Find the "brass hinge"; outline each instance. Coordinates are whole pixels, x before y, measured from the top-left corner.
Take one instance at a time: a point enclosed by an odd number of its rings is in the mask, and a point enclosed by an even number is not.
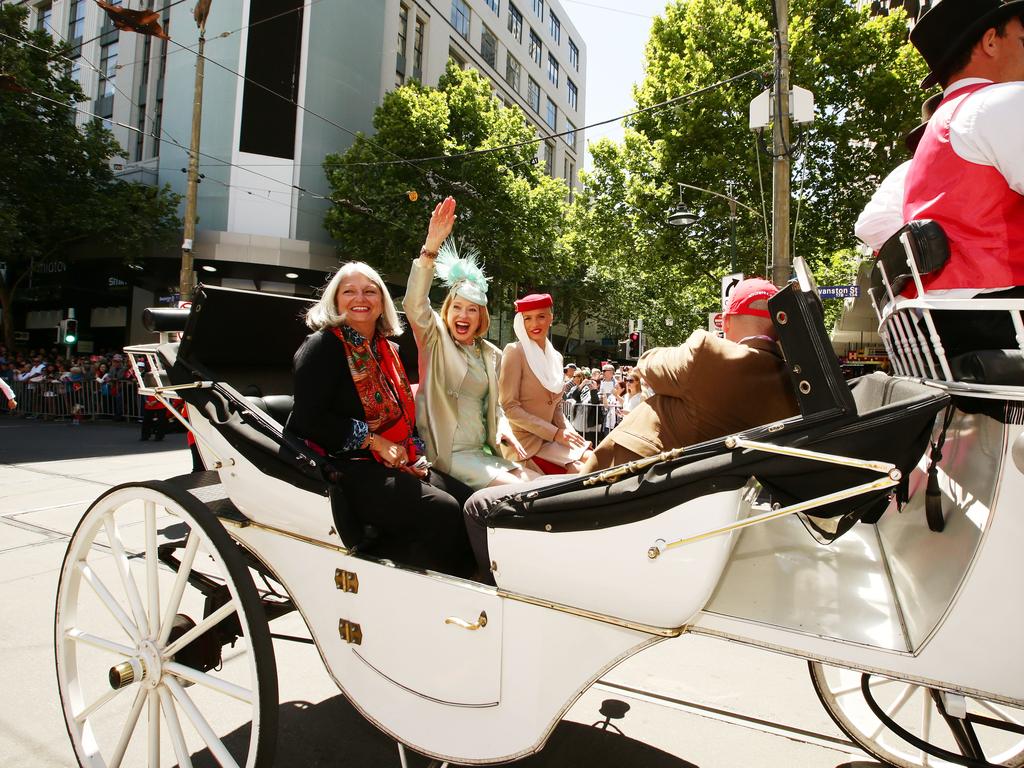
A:
[[[350,593],[358,593],[359,583],[357,574],[340,569],[336,569],[335,574],[335,581],[337,589]]]
[[[339,635],[346,643],[360,645],[362,640],[362,633],[360,625],[345,619],[339,619]]]

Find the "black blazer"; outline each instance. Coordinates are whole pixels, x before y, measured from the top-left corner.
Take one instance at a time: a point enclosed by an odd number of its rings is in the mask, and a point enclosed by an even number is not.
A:
[[[343,344],[329,328],[310,334],[296,352],[293,359],[294,383],[294,405],[285,427],[298,436],[311,440],[332,455],[340,452],[354,430],[353,420],[365,421],[365,412],[349,369]],[[370,456],[369,450],[355,450],[345,456]]]

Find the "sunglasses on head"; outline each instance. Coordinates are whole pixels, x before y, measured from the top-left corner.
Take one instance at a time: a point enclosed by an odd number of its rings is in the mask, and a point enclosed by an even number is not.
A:
[[[632,377],[628,377],[624,380],[628,383],[632,383],[636,381],[636,379]]]

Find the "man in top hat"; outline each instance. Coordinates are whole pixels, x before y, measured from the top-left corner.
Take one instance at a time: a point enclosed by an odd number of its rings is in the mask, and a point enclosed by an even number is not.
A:
[[[510,343],[503,351],[499,379],[499,396],[501,406],[516,438],[527,456],[513,456],[505,445],[501,447],[508,460],[530,460],[524,465],[548,475],[578,471],[578,462],[587,446],[586,441],[566,422],[562,410],[564,380],[562,357],[547,337],[553,320],[553,300],[549,294],[531,294],[515,301],[514,328],[518,341]]]
[[[907,176],[913,159],[904,162],[891,171],[881,183],[856,221],[854,230],[857,237],[877,253],[889,238],[905,225],[903,206]],[[917,126],[904,137],[905,145],[912,158],[915,153],[929,121],[942,99],[942,93],[932,95],[922,103],[921,110],[922,123]]]
[[[933,219],[941,225],[949,239],[950,259],[942,269],[922,279],[926,291],[960,299],[982,294],[987,298],[1021,295],[1005,290],[1024,285],[1024,121],[1024,0],[943,0],[921,16],[909,37],[931,68],[921,87],[942,84],[944,97],[925,130],[908,174],[904,204],[904,220]],[[1001,330],[982,317],[976,327],[965,327],[966,313],[933,313],[950,355],[967,348],[1015,342],[1008,313],[999,313],[991,322],[1006,321]],[[986,341],[977,335],[989,332]]]
[[[703,330],[696,330],[682,346],[650,349],[639,360],[636,370],[656,393],[636,406],[610,434],[599,444],[583,468],[587,473],[797,415],[798,407],[768,310],[767,300],[778,291],[767,279],[751,278],[740,282],[732,291],[724,317],[724,340]]]

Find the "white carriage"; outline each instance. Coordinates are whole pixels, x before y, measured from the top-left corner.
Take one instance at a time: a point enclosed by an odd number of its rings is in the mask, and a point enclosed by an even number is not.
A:
[[[210,472],[115,487],[95,501],[72,536],[61,574],[55,617],[55,649],[62,706],[76,755],[82,766],[190,765],[190,754],[206,749],[221,766],[273,764],[278,704],[274,650],[268,624],[293,609],[300,613],[331,676],[357,711],[398,742],[442,762],[498,764],[538,751],[573,701],[612,666],[655,643],[695,633],[804,658],[822,702],[842,729],[868,752],[893,765],[1024,765],[1024,656],[1021,652],[1024,519],[1014,499],[1024,497],[1024,368],[1017,368],[1015,384],[967,384],[917,368],[863,377],[851,388],[843,381],[822,325],[820,301],[806,275],[770,302],[802,410],[795,418],[600,473],[515,493],[494,505],[486,523],[496,587],[403,566],[367,530],[345,500],[345,484],[359,482],[358,467],[327,462],[282,429],[289,409],[291,355],[303,337],[298,299],[211,288],[199,290],[180,341],[128,349],[150,393],[187,401],[189,425]],[[909,334],[926,304],[893,300],[882,310],[884,328],[899,324],[901,337],[888,336],[897,366],[914,357]],[[158,330],[173,330],[172,320],[153,314]]]

